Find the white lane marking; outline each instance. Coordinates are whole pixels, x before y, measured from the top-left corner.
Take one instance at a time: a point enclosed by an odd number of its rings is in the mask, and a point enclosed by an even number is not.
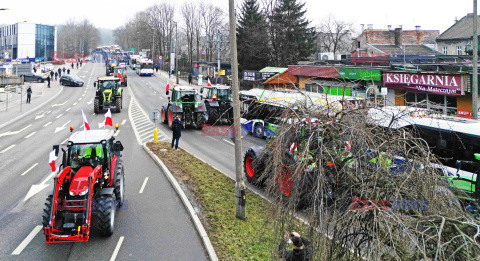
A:
[[[126,123],[126,119],[124,119],[121,124],[122,125],[124,125]]]
[[[26,174],[38,165],[38,163],[36,163],[24,172],[20,175],[23,176]]]
[[[63,112],[61,115],[60,113],[57,117],[56,115],[56,119],[61,118],[59,117],[63,116]]]
[[[29,138],[38,132],[34,131],[28,135],[23,138],[27,139]]]
[[[124,236],[121,236],[119,239],[119,240],[115,248],[111,258],[110,261],[115,261],[115,260],[117,256],[124,239]]]
[[[51,121],[43,125],[43,127],[46,127],[52,123]]]
[[[70,108],[72,107],[68,108],[64,111],[68,112],[68,111],[72,109]]]
[[[120,130],[117,130],[114,134],[113,136],[116,137],[120,132]]]
[[[0,134],[0,137],[5,136],[14,135],[19,133],[32,126],[31,124],[25,127],[20,130],[16,131],[10,131],[3,133]]]
[[[67,138],[60,143],[63,144],[67,142],[68,140],[68,138]]]
[[[66,102],[59,104],[55,104],[51,106],[53,107],[62,106],[68,102],[69,101],[64,101]]]
[[[19,255],[24,249],[33,239],[42,229],[42,227],[41,225],[37,225],[30,233],[21,243],[12,253],[11,255]]]
[[[13,144],[3,150],[1,152],[0,150],[0,154],[2,154],[6,152],[16,146],[16,144]]]
[[[59,127],[58,126],[55,130],[55,134],[56,133],[66,128],[66,124],[67,125],[72,121],[70,120],[68,121],[63,125]]]
[[[224,139],[221,139],[224,141],[233,146],[234,146],[236,145],[232,142],[228,140]]]
[[[79,101],[83,100],[82,99],[82,97],[77,100]]]
[[[145,122],[139,123],[137,121],[137,125],[136,126],[138,130],[145,128],[145,126],[149,127],[153,124],[152,123],[148,121],[143,121]]]
[[[148,181],[149,177],[146,177],[140,190],[139,193],[142,194],[146,185]]]
[[[75,102],[74,101],[73,106],[76,106],[77,104],[77,102]]]

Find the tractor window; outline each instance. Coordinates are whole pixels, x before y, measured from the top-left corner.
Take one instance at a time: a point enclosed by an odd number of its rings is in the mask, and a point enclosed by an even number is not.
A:
[[[180,99],[180,97],[181,93],[176,91],[175,90],[172,94],[172,101],[179,101]]]
[[[106,81],[102,83],[102,88],[105,89],[113,89],[115,87],[115,83],[110,81]]]
[[[188,91],[186,92],[182,92],[181,95],[181,101],[184,102],[195,102],[196,100],[196,93],[192,91]]]
[[[210,88],[209,90],[208,97],[211,98],[212,98],[213,94],[217,94],[217,89],[213,88]]]
[[[101,144],[74,144],[70,149],[70,164],[73,169],[77,169],[83,166],[90,166],[95,167],[100,164],[104,156],[103,151]]]
[[[220,89],[218,90],[217,99],[220,100],[229,100],[230,98],[230,90],[228,89]]]

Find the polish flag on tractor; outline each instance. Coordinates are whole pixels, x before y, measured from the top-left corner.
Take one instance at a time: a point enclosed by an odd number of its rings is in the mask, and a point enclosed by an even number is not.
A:
[[[120,78],[123,83],[125,81],[121,72],[119,71],[117,74],[118,78]]]
[[[212,86],[212,85],[209,78],[207,78],[207,86]]]
[[[111,114],[110,107],[107,112],[105,114],[105,121],[104,125],[107,126],[105,125],[113,126],[112,120],[112,116]]]
[[[169,83],[167,83],[166,88],[166,92],[169,92],[169,87],[170,89]]]
[[[84,126],[85,131],[86,130],[90,130],[90,128],[86,117],[82,109],[82,114]]]
[[[56,170],[55,159],[56,161],[57,157],[55,154],[55,150],[52,150],[49,155],[49,164],[51,167],[52,172],[55,172]]]

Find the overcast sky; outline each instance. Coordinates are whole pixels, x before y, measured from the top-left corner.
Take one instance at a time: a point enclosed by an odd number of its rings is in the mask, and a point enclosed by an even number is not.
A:
[[[386,0],[302,0],[306,3],[307,17],[314,25],[320,23],[323,17],[331,14],[338,19],[352,22],[359,31],[361,24],[372,24],[375,29],[386,29],[388,24],[394,26],[403,25],[403,29],[414,29],[414,25],[420,25],[424,29],[436,29],[442,32],[452,25],[456,17],[460,18],[473,11],[473,0],[402,0],[398,1]],[[47,24],[60,24],[71,18],[80,19],[87,18],[94,23],[97,27],[113,29],[122,24],[129,19],[137,12],[145,9],[152,4],[161,2],[161,0],[62,0],[50,0],[46,1],[38,0],[1,0],[0,8],[9,8],[5,11],[0,11],[0,24],[9,24],[24,21]],[[203,0],[218,6],[228,13],[228,0]],[[196,0],[166,0],[166,2],[174,3],[179,8],[183,2]],[[236,0],[236,6],[242,1]]]

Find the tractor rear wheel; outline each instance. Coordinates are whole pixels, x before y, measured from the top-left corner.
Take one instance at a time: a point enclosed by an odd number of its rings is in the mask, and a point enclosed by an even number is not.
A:
[[[173,113],[171,107],[169,106],[167,111],[168,119],[168,125],[171,129],[172,128],[173,120]]]
[[[161,119],[164,124],[167,124],[167,118],[166,113],[163,107],[162,106],[161,113]]]
[[[248,182],[253,185],[258,186],[262,185],[262,181],[258,180],[262,174],[262,170],[264,169],[264,164],[261,159],[260,155],[257,155],[256,151],[250,147],[245,154],[244,159],[244,168],[245,176]]]
[[[45,227],[49,225],[50,218],[50,214],[52,206],[52,200],[53,196],[51,195],[49,195],[46,200],[44,209],[43,210],[42,221],[43,227]]]
[[[122,98],[120,97],[116,97],[115,102],[116,112],[119,113],[121,112],[122,104]]]
[[[100,104],[99,104],[100,102],[98,98],[95,98],[94,101],[94,111],[97,115],[100,111]]]
[[[120,171],[116,174],[116,177],[114,185],[114,193],[119,206],[122,206],[124,202],[124,193],[125,188],[124,179],[123,167],[120,167]]]
[[[114,194],[110,196],[104,196],[96,199],[95,209],[92,213],[92,221],[96,228],[97,233],[102,236],[111,236],[114,231],[114,226],[116,207],[115,198]]]

